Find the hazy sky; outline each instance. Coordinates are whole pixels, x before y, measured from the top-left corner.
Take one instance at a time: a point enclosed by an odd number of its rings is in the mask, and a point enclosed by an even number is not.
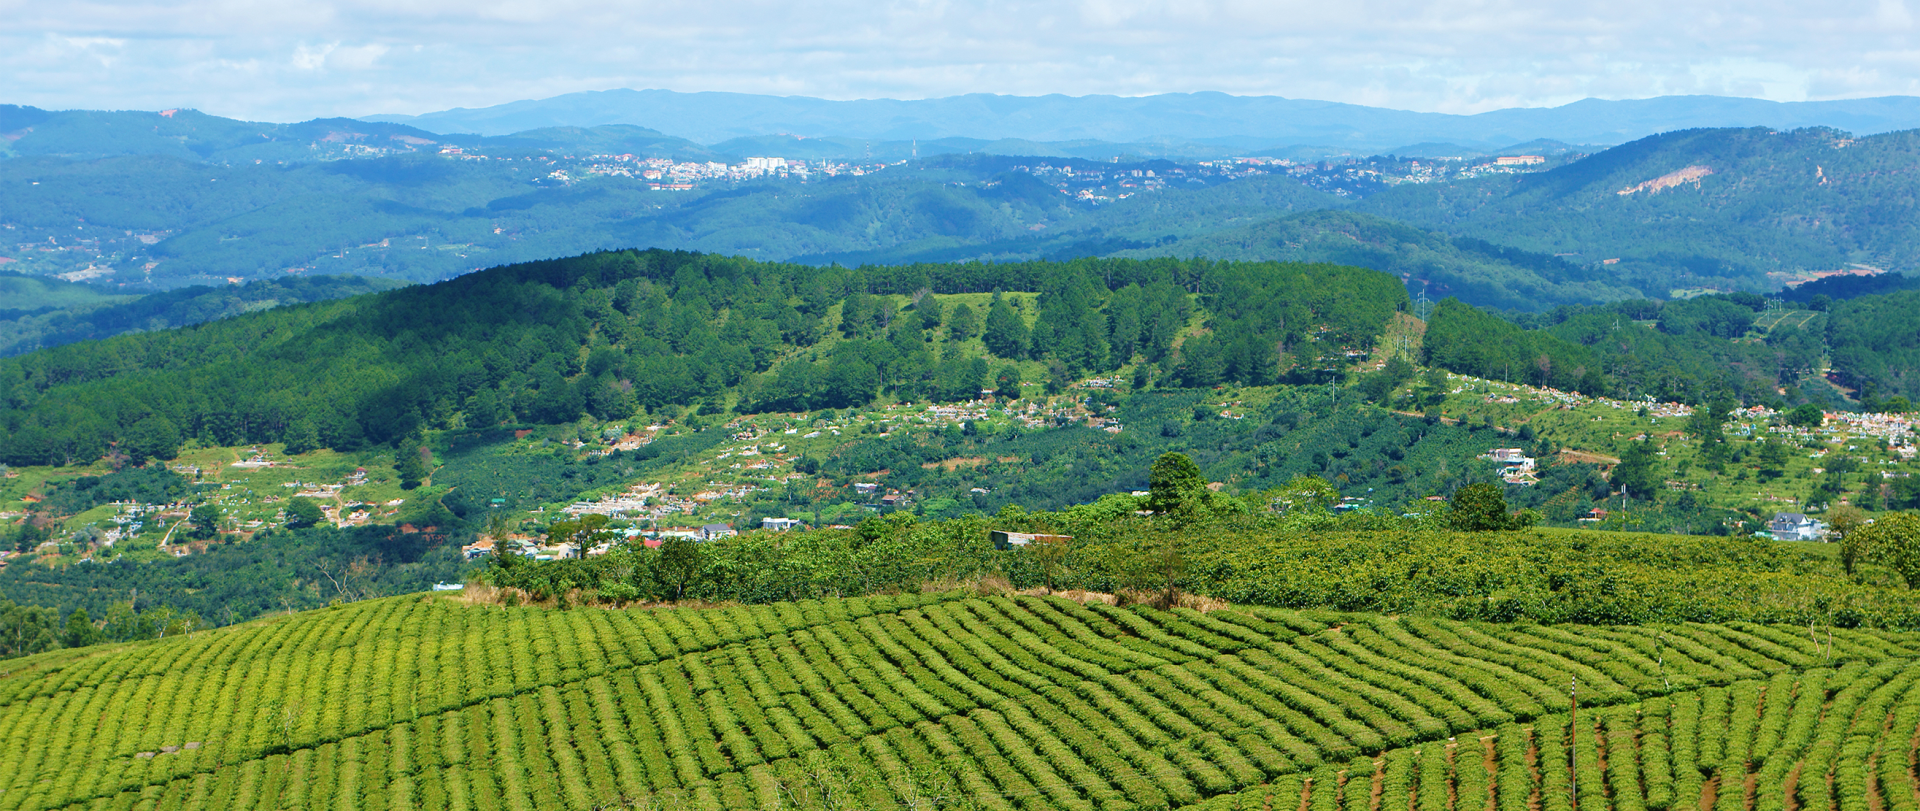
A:
[[[52,108],[154,109],[184,107],[253,120],[292,121],[322,116],[422,112],[617,87],[732,91],[835,98],[924,98],[972,92],[1140,95],[1199,90],[1331,100],[1417,110],[1465,113],[1505,107],[1555,105],[1587,97],[1628,98],[1687,93],[1750,96],[1783,101],[1920,94],[1920,46],[1915,46],[1914,13],[1903,0],[1653,2],[1649,0],[1446,0],[1424,3],[1401,0],[1063,0],[928,0],[901,2],[726,0],[614,3],[567,0],[61,0],[0,0],[0,101]]]

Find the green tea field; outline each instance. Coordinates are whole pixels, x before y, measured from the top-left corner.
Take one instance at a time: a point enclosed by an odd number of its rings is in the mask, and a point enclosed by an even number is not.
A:
[[[66,650],[7,662],[0,680],[0,809],[990,808],[994,809],[1249,808],[1319,811],[1567,811],[1603,810],[1902,811],[1915,808],[1914,751],[1920,720],[1920,633],[1757,625],[1517,626],[1230,607],[1208,612],[954,592],[692,610],[556,610],[471,603],[458,595],[415,595],[368,601],[147,643]],[[1568,686],[1577,678],[1581,707],[1569,726]]]

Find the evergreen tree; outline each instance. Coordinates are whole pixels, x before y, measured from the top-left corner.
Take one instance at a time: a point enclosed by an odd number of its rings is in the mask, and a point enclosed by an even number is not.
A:
[[[308,453],[321,447],[318,432],[310,418],[301,417],[288,427],[284,441],[286,454],[297,455]]]
[[[1074,379],[1070,368],[1058,358],[1048,360],[1047,365],[1048,377],[1046,386],[1048,395],[1057,395],[1062,393],[1072,384]]]
[[[402,488],[409,490],[419,487],[430,473],[424,458],[426,450],[422,441],[416,438],[410,438],[396,450],[394,467],[399,477]]]
[[[1011,400],[1021,398],[1021,381],[1018,367],[1011,364],[1002,367],[994,380],[994,386],[998,397]]]
[[[920,329],[925,332],[933,332],[938,330],[946,319],[942,306],[935,296],[928,294],[920,297],[914,305],[914,313],[918,320]]]
[[[1179,364],[1174,375],[1181,385],[1190,388],[1211,388],[1225,380],[1225,360],[1214,335],[1204,335],[1187,340],[1181,347]]]
[[[1790,425],[1802,427],[1817,428],[1824,422],[1824,412],[1818,405],[1807,403],[1799,406],[1788,412],[1785,416],[1785,421]]]
[[[1611,483],[1625,492],[1629,497],[1643,499],[1651,498],[1661,485],[1662,477],[1657,467],[1657,456],[1651,441],[1629,442],[1629,447],[1622,455],[1620,464],[1616,466],[1610,479]]]
[[[1130,361],[1138,349],[1142,325],[1140,307],[1141,290],[1137,284],[1131,284],[1113,294],[1108,305],[1108,338],[1112,360],[1117,364],[1124,364]]]
[[[172,421],[161,415],[151,415],[137,422],[130,428],[122,449],[135,465],[141,464],[150,459],[170,460],[178,455],[181,438],[180,433]]]
[[[1020,317],[1002,295],[996,294],[984,322],[982,337],[988,351],[1002,358],[1017,359],[1024,357],[1029,340],[1028,330]]]
[[[956,341],[966,341],[978,335],[981,329],[979,317],[971,306],[963,302],[955,306],[947,324],[949,339]]]

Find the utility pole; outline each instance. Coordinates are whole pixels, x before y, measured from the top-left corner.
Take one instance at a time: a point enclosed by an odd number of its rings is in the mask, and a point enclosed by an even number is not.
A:
[[[1570,700],[1571,704],[1569,730],[1569,756],[1570,790],[1572,797],[1572,811],[1578,811],[1577,770],[1577,711],[1578,707],[1577,698],[1577,676],[1570,681]]]

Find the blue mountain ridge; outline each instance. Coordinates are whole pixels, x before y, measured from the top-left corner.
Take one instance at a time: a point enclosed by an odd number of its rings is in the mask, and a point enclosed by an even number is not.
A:
[[[417,115],[369,115],[360,120],[404,124],[435,132],[498,135],[550,127],[630,124],[708,145],[737,138],[779,134],[894,140],[956,138],[1136,142],[1174,139],[1246,149],[1308,144],[1354,149],[1386,149],[1407,144],[1438,141],[1485,149],[1541,138],[1581,144],[1617,144],[1660,132],[1701,127],[1834,127],[1862,135],[1920,127],[1920,98],[1904,96],[1797,103],[1713,96],[1672,96],[1620,101],[1588,99],[1556,107],[1503,109],[1472,115],[1413,112],[1333,102],[1205,92],[1130,97],[1045,95],[1036,97],[977,94],[918,100],[866,99],[845,101],[718,92],[614,89],[519,101],[477,109],[460,108]]]

